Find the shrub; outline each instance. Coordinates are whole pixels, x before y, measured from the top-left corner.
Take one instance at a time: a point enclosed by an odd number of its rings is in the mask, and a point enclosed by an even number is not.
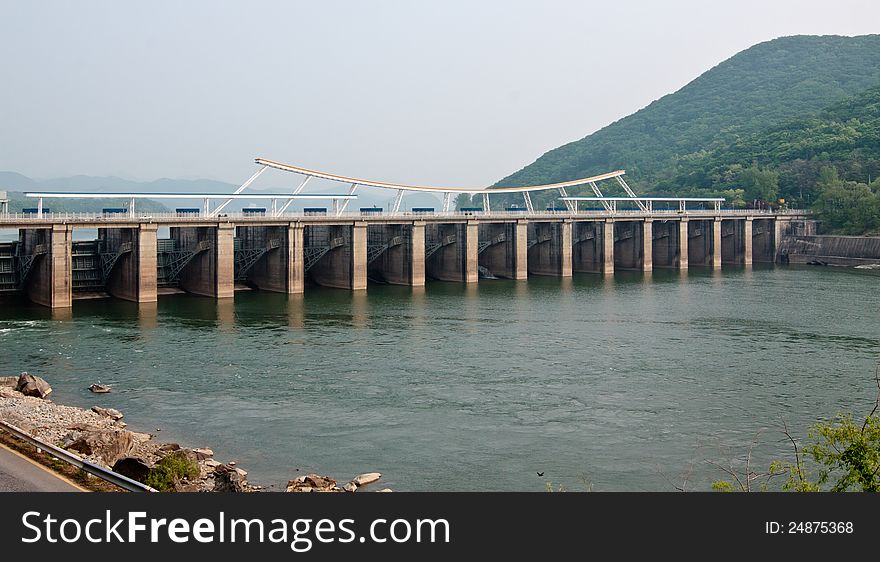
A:
[[[144,483],[162,492],[169,492],[176,491],[181,480],[185,478],[190,479],[196,478],[200,472],[198,464],[196,461],[183,454],[176,452],[168,455],[159,461],[151,470]]]

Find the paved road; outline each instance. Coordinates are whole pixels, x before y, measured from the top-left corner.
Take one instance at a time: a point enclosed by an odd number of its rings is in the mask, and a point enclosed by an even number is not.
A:
[[[0,492],[74,492],[82,490],[43,467],[17,454],[4,446],[0,445]]]

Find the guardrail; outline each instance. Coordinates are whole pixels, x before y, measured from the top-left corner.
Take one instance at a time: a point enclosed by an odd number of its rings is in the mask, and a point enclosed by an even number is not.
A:
[[[601,210],[555,211],[478,211],[420,212],[405,211],[376,213],[368,218],[359,212],[348,212],[337,215],[333,213],[321,214],[287,213],[279,216],[225,213],[215,217],[200,215],[178,215],[174,213],[153,213],[139,214],[135,217],[106,215],[98,213],[45,213],[41,216],[31,213],[11,213],[0,216],[0,225],[5,223],[18,224],[25,222],[41,223],[54,222],[120,224],[161,222],[184,223],[264,222],[298,220],[320,222],[340,220],[385,220],[399,218],[423,220],[435,217],[458,219],[477,217],[554,218],[566,217],[577,218],[640,217],[651,218],[725,216],[802,216],[812,214],[806,210],[779,210],[775,211],[740,209],[690,209],[683,211],[676,209],[654,209],[650,211],[635,209],[618,209],[614,211]]]
[[[37,439],[16,426],[0,421],[0,428],[41,450],[45,451],[51,455],[91,474],[130,492],[158,492],[153,488],[105,468],[87,461],[76,455],[65,450]]]

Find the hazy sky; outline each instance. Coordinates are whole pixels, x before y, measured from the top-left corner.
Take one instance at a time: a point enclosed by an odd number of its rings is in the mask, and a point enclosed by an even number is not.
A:
[[[204,177],[239,183],[255,171],[254,156],[371,179],[454,186],[485,186],[531,162],[547,150],[582,137],[683,86],[704,71],[753,44],[784,35],[805,34],[857,35],[880,32],[880,1],[868,0],[685,2],[440,1],[434,2],[241,1],[57,2],[0,0],[0,168],[42,178],[79,174],[112,175],[144,180],[165,177]],[[266,181],[277,185],[284,176],[265,174]]]

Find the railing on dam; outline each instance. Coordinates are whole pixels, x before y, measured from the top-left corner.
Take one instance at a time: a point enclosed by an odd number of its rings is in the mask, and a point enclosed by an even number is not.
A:
[[[683,211],[678,209],[626,210],[606,210],[602,209],[570,211],[566,210],[529,211],[521,210],[484,211],[480,210],[427,212],[423,210],[390,212],[349,212],[328,215],[312,212],[291,212],[278,216],[266,216],[245,211],[224,213],[219,216],[209,216],[202,214],[183,214],[172,212],[154,212],[138,213],[135,217],[119,214],[89,213],[67,213],[51,212],[40,215],[33,213],[11,213],[0,215],[0,224],[45,223],[85,223],[128,224],[136,222],[210,223],[227,222],[276,222],[308,220],[324,221],[379,220],[385,221],[397,219],[414,220],[488,218],[557,219],[566,217],[583,219],[620,218],[656,218],[665,219],[683,217],[805,216],[810,214],[808,210],[787,209],[774,211],[753,209],[690,209]]]

